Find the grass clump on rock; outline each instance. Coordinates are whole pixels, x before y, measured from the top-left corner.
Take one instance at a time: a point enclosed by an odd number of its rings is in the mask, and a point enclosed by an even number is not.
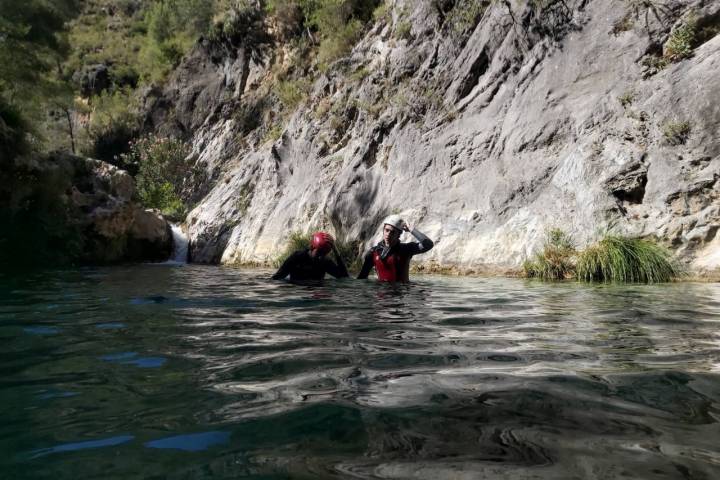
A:
[[[578,279],[585,281],[610,282],[633,282],[644,283],[667,282],[682,275],[682,271],[671,258],[671,253],[666,249],[649,240],[616,236],[607,236],[603,240],[581,252],[578,256],[576,269]]]
[[[526,276],[530,278],[539,278],[543,280],[562,280],[572,277],[575,271],[574,258],[576,254],[574,243],[570,237],[566,233],[559,229],[552,229],[547,233],[545,242],[542,251],[535,254],[534,258],[523,263],[523,268]]]

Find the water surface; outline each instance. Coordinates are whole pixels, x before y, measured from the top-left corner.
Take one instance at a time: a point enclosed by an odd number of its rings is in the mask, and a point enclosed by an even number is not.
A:
[[[320,286],[299,286],[267,280],[271,272],[195,266],[145,266],[48,272],[0,278],[0,472],[0,478],[27,479],[380,478],[461,479],[720,478],[720,284],[613,285],[543,284],[525,280],[417,277],[412,285],[395,286],[352,280],[331,280]]]

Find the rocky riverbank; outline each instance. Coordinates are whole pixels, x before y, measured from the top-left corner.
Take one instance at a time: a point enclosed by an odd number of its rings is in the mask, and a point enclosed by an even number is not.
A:
[[[56,153],[49,155],[26,155],[15,159],[11,167],[5,166],[2,174],[7,174],[0,197],[2,204],[3,225],[7,228],[2,236],[2,263],[12,265],[101,264],[128,262],[163,261],[171,256],[173,244],[169,222],[156,212],[144,209],[134,200],[135,186],[133,178],[126,172],[104,162],[73,155]]]

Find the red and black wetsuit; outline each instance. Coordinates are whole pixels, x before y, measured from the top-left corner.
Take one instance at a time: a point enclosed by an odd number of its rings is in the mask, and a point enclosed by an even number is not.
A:
[[[307,249],[303,250],[298,250],[288,257],[276,273],[271,277],[276,280],[283,279],[290,274],[290,281],[322,280],[326,272],[337,278],[347,277],[349,276],[345,265],[340,257],[336,255],[338,263],[337,266],[331,259],[324,257],[312,257]]]
[[[366,279],[374,265],[379,281],[398,282],[409,282],[409,270],[410,258],[414,255],[429,251],[434,245],[433,241],[421,233],[414,229],[411,233],[421,242],[398,243],[393,247],[388,249],[383,242],[373,247],[365,254],[363,266],[357,278],[360,279]]]

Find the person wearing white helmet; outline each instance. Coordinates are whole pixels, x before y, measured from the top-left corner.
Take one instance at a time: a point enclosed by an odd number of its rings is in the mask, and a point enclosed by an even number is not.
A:
[[[357,278],[366,279],[374,266],[380,281],[399,282],[409,282],[409,268],[410,258],[415,255],[426,252],[433,248],[434,242],[425,235],[417,230],[412,228],[398,215],[390,215],[383,220],[383,240],[365,254],[362,268]],[[419,242],[400,243],[399,239],[403,231],[410,232]]]

